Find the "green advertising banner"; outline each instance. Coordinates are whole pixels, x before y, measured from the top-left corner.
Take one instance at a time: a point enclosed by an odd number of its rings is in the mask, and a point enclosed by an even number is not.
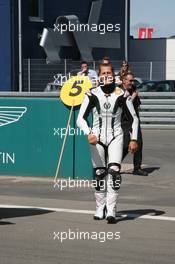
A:
[[[67,107],[57,98],[15,98],[5,97],[0,99],[0,175],[43,176],[47,176],[54,177],[65,133],[70,110],[71,109]],[[82,131],[81,131],[75,126],[78,110],[74,110],[69,129],[60,169],[58,177],[70,178],[83,178],[92,179],[92,170],[89,147],[87,140]]]

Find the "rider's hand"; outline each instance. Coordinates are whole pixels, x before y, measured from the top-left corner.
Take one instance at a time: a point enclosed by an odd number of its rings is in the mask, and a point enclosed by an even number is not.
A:
[[[88,136],[88,140],[90,144],[95,145],[97,144],[97,137],[93,134],[89,134]]]
[[[135,153],[138,149],[138,145],[137,141],[133,140],[131,140],[128,147],[128,151],[132,153]]]

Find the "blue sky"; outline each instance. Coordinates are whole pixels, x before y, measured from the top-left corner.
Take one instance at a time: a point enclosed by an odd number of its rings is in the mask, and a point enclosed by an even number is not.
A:
[[[130,35],[133,35],[134,37],[138,37],[138,35],[137,31],[139,27],[152,27],[156,30],[155,31],[152,36],[155,37],[169,37],[173,35],[175,35],[175,0],[130,0],[130,8],[131,6],[130,13]]]

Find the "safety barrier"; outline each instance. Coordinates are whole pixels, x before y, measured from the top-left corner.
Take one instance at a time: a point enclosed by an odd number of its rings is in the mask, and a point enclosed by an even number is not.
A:
[[[56,93],[29,93],[0,93],[0,131],[1,135],[0,144],[0,175],[33,176],[49,176],[54,178],[63,140],[65,133],[70,109],[63,104],[58,97],[58,92]],[[71,178],[79,178],[79,177],[88,179],[92,178],[93,174],[90,157],[89,146],[85,136],[77,129],[75,124],[78,112],[78,109],[75,109],[70,124],[68,136],[58,177]],[[81,154],[85,152],[85,156]]]
[[[154,92],[150,93],[148,92],[144,92],[139,94],[139,95],[141,99],[141,105],[140,114],[141,124],[142,128],[147,129],[175,129],[175,93],[173,92],[170,93],[166,92],[160,92],[162,93]]]

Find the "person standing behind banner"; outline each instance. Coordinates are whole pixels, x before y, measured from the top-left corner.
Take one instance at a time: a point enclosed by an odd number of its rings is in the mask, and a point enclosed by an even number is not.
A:
[[[128,61],[124,60],[125,61],[122,61],[120,70],[117,75],[119,76],[121,81],[122,81],[122,78],[125,74],[126,76],[126,74],[129,70],[130,72],[129,65]]]
[[[122,76],[122,83],[121,87],[123,90],[125,94],[125,96],[133,102],[134,108],[137,115],[139,121],[138,136],[138,149],[133,155],[133,162],[134,168],[133,173],[134,175],[138,175],[147,176],[148,174],[146,171],[141,168],[142,160],[143,141],[141,129],[140,124],[139,111],[139,107],[141,103],[138,94],[138,92],[134,86],[133,87],[134,75],[130,72],[129,72]],[[130,140],[130,134],[132,131],[132,126],[131,128],[132,121],[126,111],[122,115],[121,119],[121,123],[124,134],[124,140],[123,155],[122,160],[125,158],[128,153],[128,147]]]
[[[77,75],[82,76],[88,76],[93,85],[93,87],[96,87],[98,80],[98,76],[95,70],[89,69],[88,63],[86,61],[82,61],[80,67],[81,67],[81,71],[78,72]]]
[[[110,62],[110,58],[108,56],[104,56],[102,60],[102,63],[105,64],[109,64]]]
[[[122,83],[122,76],[124,76],[129,70],[129,65],[127,61],[126,60],[122,61],[120,70],[117,74],[116,72],[116,79],[115,77],[117,85],[119,85],[119,87]]]

